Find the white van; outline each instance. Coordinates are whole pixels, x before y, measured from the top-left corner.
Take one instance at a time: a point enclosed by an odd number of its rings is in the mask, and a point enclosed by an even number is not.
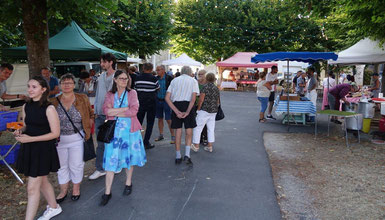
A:
[[[27,85],[29,78],[29,71],[28,64],[12,64],[14,68],[13,72],[6,82],[7,90],[7,94],[27,94]],[[89,72],[91,69],[95,69],[97,75],[101,70],[99,62],[93,62],[83,61],[81,62],[77,62],[55,63],[53,65],[53,75],[59,78],[66,73],[71,73],[75,75],[76,81],[78,81],[79,77],[81,71],[85,70]],[[76,84],[77,89],[77,82]]]

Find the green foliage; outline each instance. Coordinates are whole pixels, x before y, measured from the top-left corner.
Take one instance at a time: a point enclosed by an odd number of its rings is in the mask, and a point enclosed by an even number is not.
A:
[[[118,2],[118,9],[109,16],[107,30],[103,32],[101,37],[104,39],[103,43],[112,48],[132,54],[136,54],[142,57],[156,53],[163,49],[167,48],[172,28],[171,14],[173,5],[171,0],[131,1],[123,0]]]
[[[278,0],[261,0],[257,1],[253,0],[228,0],[216,1],[194,0],[180,0],[175,15],[175,27],[173,43],[175,44],[174,51],[178,53],[184,52],[191,56],[195,59],[205,63],[210,63],[218,60],[223,57],[226,58],[239,51],[255,51],[259,53],[275,51],[321,51],[325,50],[326,40],[317,24],[312,20],[299,14],[290,2],[285,2]]]
[[[380,44],[385,43],[385,4],[384,0],[368,0],[364,1],[356,0],[341,0],[341,5],[344,5],[344,9],[346,13],[348,18],[356,29],[357,33],[364,37],[370,37],[381,41]]]

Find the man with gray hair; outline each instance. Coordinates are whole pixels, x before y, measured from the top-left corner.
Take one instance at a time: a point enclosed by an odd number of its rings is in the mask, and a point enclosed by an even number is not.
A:
[[[173,111],[171,118],[171,128],[175,129],[176,141],[175,139],[176,155],[175,164],[180,164],[182,160],[180,149],[181,143],[182,129],[183,123],[185,128],[185,155],[183,159],[188,165],[192,165],[190,154],[190,149],[192,142],[192,129],[196,127],[195,115],[195,111],[193,109],[197,94],[199,96],[199,90],[198,83],[195,79],[191,77],[192,72],[191,68],[187,66],[183,66],[181,72],[181,76],[172,80],[170,86],[168,87],[165,99],[168,104]]]
[[[174,131],[171,127],[171,109],[167,103],[166,104],[165,98],[167,90],[172,80],[172,77],[165,72],[165,65],[161,65],[156,67],[157,77],[160,89],[157,91],[156,112],[156,117],[158,120],[159,135],[157,139],[154,140],[156,141],[160,141],[164,139],[163,132],[164,124],[163,119],[165,119],[168,125],[171,135],[171,144],[175,144],[175,136]]]

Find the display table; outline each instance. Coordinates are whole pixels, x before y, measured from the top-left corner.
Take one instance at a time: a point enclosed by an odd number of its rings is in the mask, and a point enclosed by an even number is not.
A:
[[[236,82],[230,81],[225,81],[221,82],[221,86],[220,84],[221,89],[225,89],[228,88],[232,89],[237,90],[237,86]]]
[[[246,88],[251,88],[255,91],[256,90],[256,86],[254,86],[258,83],[257,82],[256,80],[237,80],[236,82],[239,89],[240,87],[243,91]]]
[[[283,125],[285,123],[294,122],[295,124],[299,123],[306,124],[306,119],[305,115],[308,114],[314,114],[316,113],[316,109],[314,105],[311,101],[290,101],[289,104],[289,114],[287,114],[287,101],[280,101],[276,103],[276,108],[275,112],[278,113],[285,113],[284,117],[282,121]]]
[[[344,118],[344,126],[345,132],[346,146],[349,147],[347,129],[346,122],[346,118],[354,117],[356,119],[357,123],[357,128],[359,124],[359,121],[358,116],[362,114],[360,114],[352,112],[341,111],[335,110],[323,110],[318,112],[317,111],[317,115],[327,115],[328,117],[328,135],[329,137],[330,123],[330,118],[331,116],[335,116]],[[317,118],[319,117],[316,117],[315,124],[315,138],[317,134]],[[360,143],[360,131],[359,129],[357,130],[358,138],[358,143]]]

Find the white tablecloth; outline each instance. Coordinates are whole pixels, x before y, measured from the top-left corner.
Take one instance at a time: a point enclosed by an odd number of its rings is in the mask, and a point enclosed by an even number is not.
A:
[[[221,87],[222,89],[227,88],[231,88],[236,90],[237,89],[237,85],[236,82],[235,82],[229,81],[231,82],[223,82],[221,83]]]

